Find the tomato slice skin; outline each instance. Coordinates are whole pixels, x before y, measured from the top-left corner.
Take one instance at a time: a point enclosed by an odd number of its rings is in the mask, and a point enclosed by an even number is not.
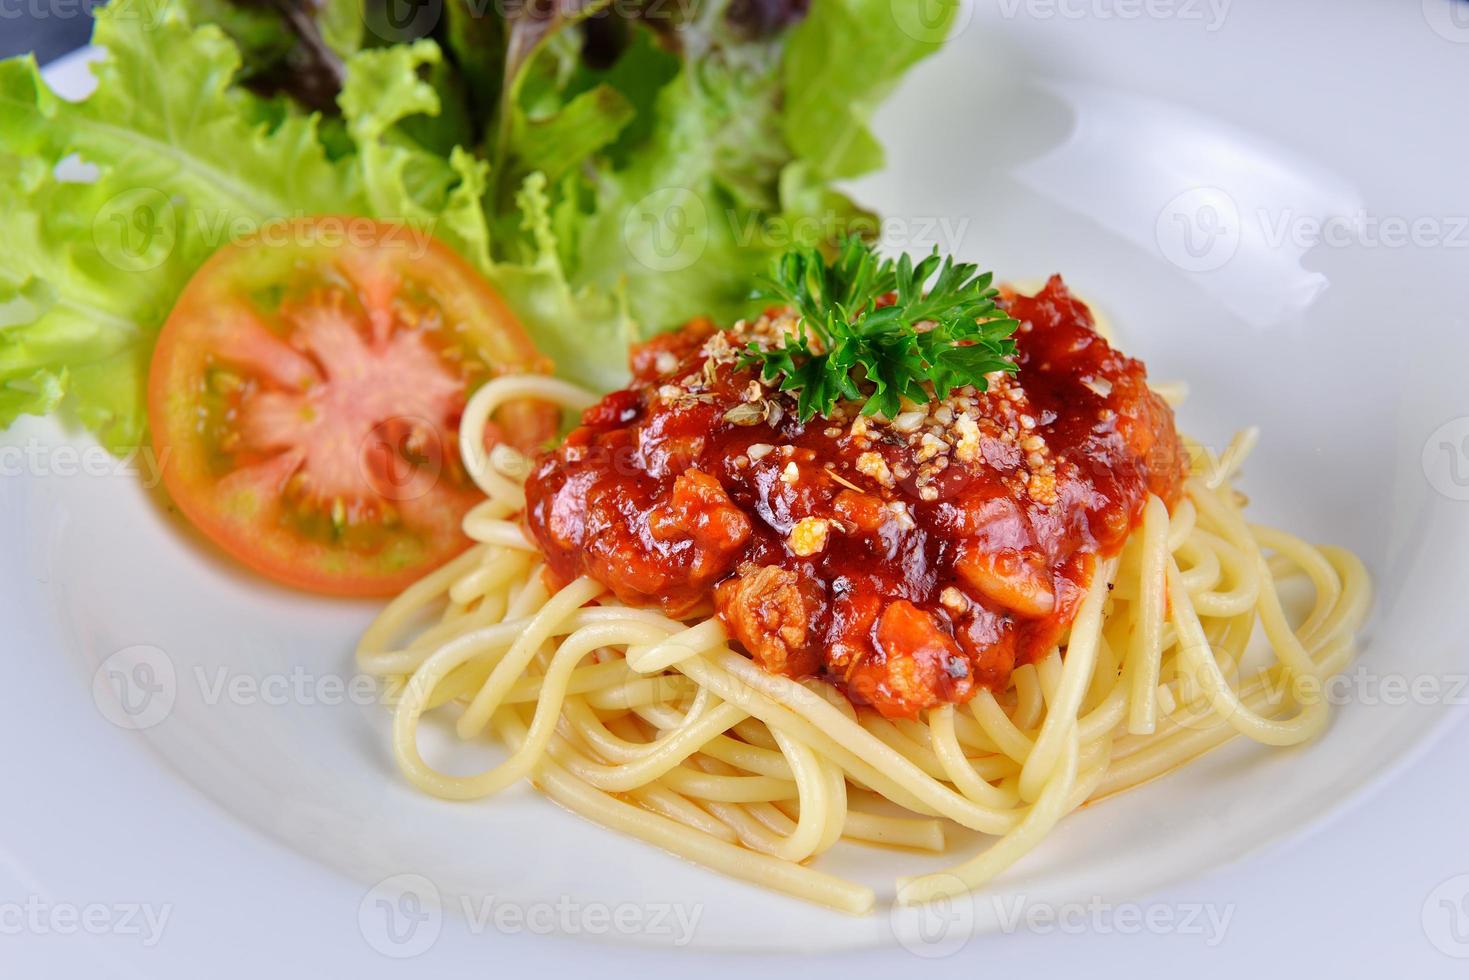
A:
[[[470,546],[460,527],[464,513],[483,498],[460,464],[458,418],[472,389],[500,374],[548,371],[549,367],[507,305],[479,274],[447,246],[421,231],[364,218],[324,216],[268,224],[252,237],[221,247],[191,279],[159,334],[150,369],[147,407],[153,443],[168,492],[188,520],[227,554],[270,579],[313,592],[349,596],[391,596]],[[490,431],[521,449],[534,449],[554,435],[560,419],[551,406],[528,402],[505,407]]]

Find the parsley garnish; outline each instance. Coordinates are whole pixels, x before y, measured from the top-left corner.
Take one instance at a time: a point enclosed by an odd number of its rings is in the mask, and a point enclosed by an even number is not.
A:
[[[797,247],[779,257],[756,291],[757,298],[777,300],[791,307],[799,317],[797,331],[776,348],[766,349],[753,342],[742,351],[742,365],[758,365],[765,382],[779,381],[780,391],[798,391],[798,416],[803,422],[831,412],[839,399],[866,399],[862,414],[896,417],[903,399],[925,404],[930,397],[926,382],[940,400],[964,384],[986,390],[986,374],[997,371],[1015,372],[1013,333],[1019,324],[996,305],[991,273],[976,274],[977,266],[939,257],[937,250],[915,265],[906,253],[896,261],[879,258],[873,248],[855,238],[847,238],[830,264],[815,248]],[[887,294],[895,294],[891,305],[877,305]],[[819,340],[818,353],[812,349],[812,335]]]

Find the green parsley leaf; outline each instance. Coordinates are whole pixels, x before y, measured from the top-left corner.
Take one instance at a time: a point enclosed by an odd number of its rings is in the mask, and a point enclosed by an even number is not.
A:
[[[757,298],[779,301],[798,315],[797,330],[779,346],[768,349],[753,341],[741,354],[744,366],[758,366],[763,380],[779,383],[780,390],[798,392],[798,417],[803,421],[830,413],[838,401],[865,399],[862,414],[895,417],[905,399],[923,404],[968,384],[983,392],[988,386],[986,375],[996,371],[1015,372],[1013,333],[1019,324],[996,305],[992,275],[934,252],[915,264],[907,254],[895,260],[880,258],[872,247],[855,238],[847,238],[831,263],[814,247],[796,247],[779,256],[757,290]]]

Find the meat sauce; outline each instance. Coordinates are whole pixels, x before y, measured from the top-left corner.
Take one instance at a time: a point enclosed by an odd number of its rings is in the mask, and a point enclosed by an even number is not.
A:
[[[633,386],[609,395],[589,410],[562,446],[540,458],[527,486],[527,524],[556,577],[590,575],[630,605],[658,607],[674,618],[717,612],[734,641],[766,669],[796,678],[824,676],[854,701],[890,717],[913,717],[934,705],[967,701],[982,687],[1003,690],[1014,667],[1044,655],[1062,640],[1100,558],[1119,551],[1151,492],[1173,505],[1188,464],[1168,406],[1147,388],[1144,365],[1113,350],[1095,330],[1090,312],[1056,276],[1035,297],[1004,293],[1003,304],[1017,320],[1018,375],[991,375],[988,391],[964,388],[887,420],[860,416],[860,403],[841,404],[831,416],[799,422],[793,399],[739,366],[737,350],[752,340],[770,345],[794,325],[780,310],[726,332],[700,320],[633,351]]]

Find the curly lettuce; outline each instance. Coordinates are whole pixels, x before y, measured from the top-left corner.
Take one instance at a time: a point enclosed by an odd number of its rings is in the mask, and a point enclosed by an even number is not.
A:
[[[93,68],[98,83],[92,96],[76,104],[60,99],[45,85],[32,58],[0,62],[0,310],[0,426],[22,412],[47,412],[67,398],[78,419],[115,451],[137,446],[144,435],[143,389],[153,338],[189,277],[235,228],[302,212],[362,213],[368,206],[358,171],[327,158],[312,117],[291,115],[272,128],[252,121],[248,96],[231,85],[240,58],[234,45],[216,28],[195,29],[174,9],[151,24],[101,11],[95,37],[110,55]],[[80,182],[59,165],[75,158],[95,170],[93,182]]]
[[[881,150],[865,127],[872,108],[905,70],[937,47],[944,25],[900,31],[887,0],[819,0],[755,5],[703,0],[681,5],[566,2],[547,14],[535,5],[491,5],[445,0],[443,16],[391,37],[361,0],[334,0],[297,9],[220,0],[157,0],[143,19],[131,3],[100,10],[94,40],[106,57],[95,65],[96,91],[78,103],[61,99],[46,85],[33,58],[0,61],[0,428],[21,415],[65,411],[118,452],[145,438],[144,388],[154,337],[184,285],[214,249],[270,220],[319,213],[366,215],[429,229],[469,260],[500,290],[563,376],[600,389],[623,383],[627,343],[702,313],[726,320],[749,313],[752,276],[789,243],[821,244],[871,219],[831,184],[881,165]],[[864,65],[861,72],[828,70],[837,62]]]

